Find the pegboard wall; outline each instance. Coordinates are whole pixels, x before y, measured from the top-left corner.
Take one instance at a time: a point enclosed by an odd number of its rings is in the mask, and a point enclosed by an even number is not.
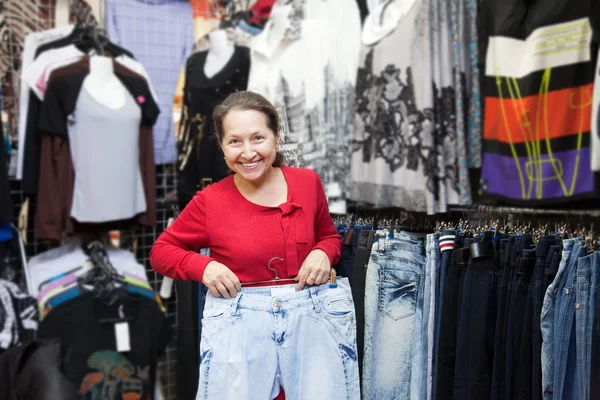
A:
[[[21,64],[21,58],[25,36],[29,33],[53,28],[56,8],[56,0],[0,0],[0,77],[2,85],[1,99],[3,127],[12,148],[10,176],[14,178],[15,172],[17,147],[19,146],[17,135]],[[132,251],[139,262],[145,266],[148,278],[155,291],[159,290],[162,278],[151,269],[148,257],[152,244],[165,228],[169,219],[177,213],[174,194],[176,184],[173,163],[157,165],[157,225],[151,229],[147,228],[121,232],[120,247]],[[150,38],[155,31],[168,33],[168,25],[176,26],[182,22],[167,14],[156,19],[140,17],[129,21],[132,28],[126,35],[139,35],[139,38]],[[175,399],[175,375],[176,355],[174,338],[160,362],[158,368],[164,399],[169,400]],[[35,201],[31,201],[27,222],[25,251],[28,259],[49,249],[49,244],[34,241],[34,227]],[[81,21],[90,24],[97,23],[88,4],[83,0],[70,0],[71,22]],[[11,267],[7,271],[14,270],[17,274],[10,279],[16,281],[25,289],[21,265],[21,260],[16,241],[9,247],[8,260]],[[15,226],[22,205],[25,200],[21,186],[21,182],[11,178],[10,186]],[[162,49],[151,62],[159,68],[166,68],[185,60],[186,55],[182,54],[176,59],[168,56],[169,52]],[[168,319],[175,333],[177,324],[175,292],[172,298],[165,302]],[[160,78],[152,82],[155,87],[166,87],[173,79]],[[142,0],[113,0],[112,3],[120,3],[143,2]],[[162,114],[172,115],[171,105],[165,109],[161,107]],[[109,1],[105,0],[100,8],[104,10]],[[146,47],[151,49],[152,43],[147,41]],[[157,4],[158,0],[147,0]],[[135,55],[137,49],[130,49]],[[172,104],[172,96],[168,101]],[[189,39],[193,42],[193,36]]]

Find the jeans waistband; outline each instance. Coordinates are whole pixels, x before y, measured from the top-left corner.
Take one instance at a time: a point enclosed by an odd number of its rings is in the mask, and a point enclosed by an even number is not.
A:
[[[330,288],[328,283],[308,288],[301,291],[286,293],[272,294],[271,289],[278,289],[285,288],[286,285],[262,287],[258,287],[242,288],[235,298],[227,299],[216,297],[209,293],[206,298],[206,304],[217,303],[228,304],[232,305],[232,313],[239,309],[250,309],[264,311],[279,311],[296,309],[301,307],[312,306],[318,298],[326,295],[329,297],[340,295],[341,296],[347,295],[351,300],[351,294],[349,282],[347,278],[339,278],[337,281],[338,288]]]
[[[357,233],[359,233],[357,247],[358,250],[369,251],[371,250],[373,242],[374,235],[374,231],[372,230],[361,230]]]
[[[426,235],[420,235],[402,231],[393,233],[386,230],[376,231],[376,247],[379,252],[383,252],[399,250],[406,251],[422,255],[425,255],[426,247]]]

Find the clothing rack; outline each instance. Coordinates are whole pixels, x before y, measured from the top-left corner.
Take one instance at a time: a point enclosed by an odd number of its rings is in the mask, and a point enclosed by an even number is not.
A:
[[[525,208],[498,206],[476,205],[472,205],[470,206],[449,208],[448,212],[463,213],[496,214],[530,215],[545,215],[568,216],[590,217],[595,218],[600,217],[600,210],[577,210],[567,209],[563,210],[557,209],[543,209]]]

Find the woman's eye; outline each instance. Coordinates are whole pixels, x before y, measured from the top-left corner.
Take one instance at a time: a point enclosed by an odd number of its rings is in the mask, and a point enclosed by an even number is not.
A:
[[[263,136],[259,135],[255,137],[255,140],[263,140],[264,138]]]

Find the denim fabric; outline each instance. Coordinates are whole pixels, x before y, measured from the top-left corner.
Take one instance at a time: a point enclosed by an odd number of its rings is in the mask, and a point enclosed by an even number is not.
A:
[[[588,360],[587,358],[588,372],[586,381],[587,383],[587,391],[590,399],[592,396],[591,381],[598,379],[597,375],[592,375],[592,354],[598,351],[594,346],[594,326],[597,316],[600,312],[597,299],[600,292],[600,252],[596,251],[593,255],[593,260],[591,264],[591,270],[590,289],[587,314],[588,322],[588,326],[586,332],[586,348],[591,350],[587,354]],[[597,357],[598,353],[594,356]]]
[[[469,259],[464,276],[461,288],[461,294],[457,332],[457,342],[456,349],[457,353],[455,363],[455,371],[453,393],[455,399],[467,399],[468,384],[470,344],[471,341],[469,336],[471,316],[471,298],[473,279],[473,261]]]
[[[353,274],[352,293],[356,312],[357,330],[357,346],[359,369],[359,373],[362,385],[364,349],[365,310],[365,295],[366,273],[373,244],[374,231],[366,230],[362,230],[354,233],[353,239],[356,238],[356,256]]]
[[[208,293],[206,297],[201,345],[200,383],[196,399],[225,400],[252,399],[271,399],[278,395],[280,384],[284,389],[287,400],[342,399],[360,400],[358,368],[356,348],[356,323],[351,291],[347,278],[339,278],[337,288],[331,288],[326,284],[291,293],[271,293],[272,287],[243,288],[234,299],[217,298]]]
[[[426,394],[418,390],[423,384],[422,366],[426,363],[422,351],[423,300],[425,273],[425,237],[404,232],[390,234],[386,231],[380,231],[373,245],[366,276],[365,303],[365,350],[363,368],[363,398],[368,399],[422,399]]]
[[[458,316],[460,304],[461,266],[457,261],[457,253],[462,251],[461,247],[463,239],[462,236],[456,236],[454,244],[454,250],[450,252],[443,252],[442,257],[446,254],[450,254],[450,259],[447,278],[443,294],[443,299],[440,317],[439,329],[437,333],[437,356],[435,362],[434,397],[438,400],[449,400],[453,398],[454,369],[455,365]],[[466,251],[468,255],[468,249]]]
[[[438,312],[437,307],[439,292],[439,234],[431,234],[427,236],[427,262],[430,278],[430,293],[429,300],[425,296],[425,303],[429,304],[428,314],[426,314],[426,308],[424,308],[424,314],[428,319],[426,334],[426,341],[427,345],[426,358],[427,362],[426,369],[426,384],[425,393],[428,400],[432,400],[433,390],[433,379],[434,359],[436,318]]]
[[[600,289],[597,284],[595,286],[594,305],[592,335],[591,367],[590,382],[590,400],[600,400]],[[599,252],[596,252],[595,268],[597,272],[600,268]]]
[[[541,318],[541,312],[543,304],[543,300],[547,287],[545,281],[546,270],[550,265],[557,241],[554,234],[549,236],[543,236],[539,239],[536,249],[537,264],[535,274],[535,283],[533,295],[533,309],[532,332],[533,341],[532,344],[532,380],[529,386],[532,388],[531,396],[527,398],[538,400],[542,398],[541,369],[541,328],[540,324]]]
[[[511,240],[514,244],[514,238],[502,239],[500,242],[500,264],[502,268],[498,293],[498,305],[496,323],[496,328],[494,338],[494,352],[493,363],[492,382],[490,392],[490,400],[500,400],[503,375],[503,358],[505,350],[505,346],[506,340],[504,328],[505,327],[506,305],[507,292],[509,283],[510,269],[510,251],[514,249],[514,245],[511,245]]]
[[[555,343],[555,323],[554,323],[556,308],[556,300],[560,285],[570,260],[570,256],[575,240],[571,239],[563,240],[562,258],[556,276],[547,289],[546,292],[541,313],[541,333],[542,337],[541,358],[543,399],[548,400],[553,400],[554,365]]]
[[[471,293],[471,316],[468,336],[470,341],[468,364],[468,376],[467,395],[464,399],[480,399],[489,398],[493,371],[494,339],[497,315],[498,275],[498,266],[496,257],[484,257],[474,258],[472,253],[471,258],[473,265],[473,285]]]
[[[572,250],[568,265],[559,285],[556,303],[554,335],[555,339],[554,353],[553,394],[552,399],[579,399],[579,392],[577,378],[578,372],[576,354],[575,327],[574,319],[577,287],[576,281],[579,258],[586,255],[586,247],[576,240]]]
[[[595,253],[579,259],[577,271],[577,287],[575,311],[577,364],[579,372],[578,376],[580,399],[590,399],[590,393],[591,356],[592,348],[592,329],[594,317],[594,302],[598,284],[598,253]]]

